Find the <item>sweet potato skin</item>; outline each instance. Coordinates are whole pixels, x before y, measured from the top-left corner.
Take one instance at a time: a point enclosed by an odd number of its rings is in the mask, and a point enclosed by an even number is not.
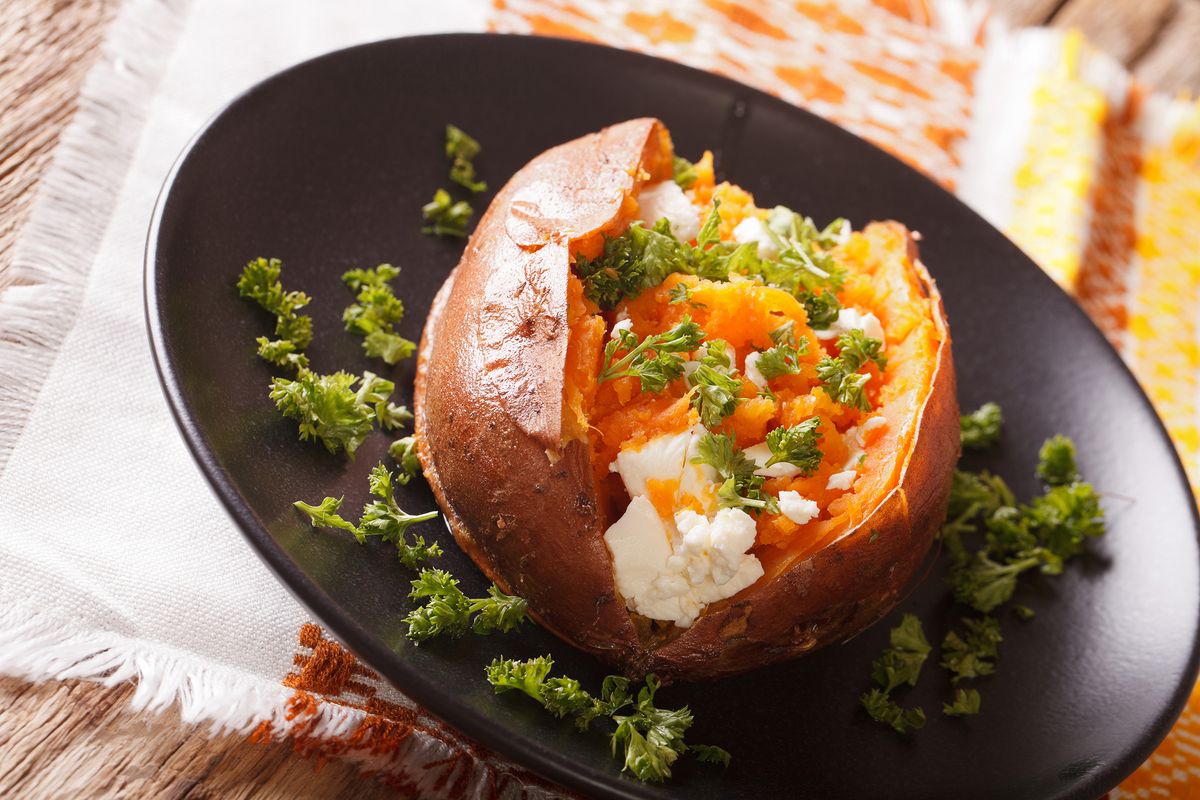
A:
[[[517,173],[494,199],[471,238],[459,264],[438,295],[427,321],[419,352],[415,390],[415,427],[422,466],[458,544],[502,590],[525,597],[535,618],[566,641],[615,663],[634,661],[638,644],[633,624],[615,587],[586,444],[577,440],[560,452],[562,386],[568,336],[567,295],[571,243],[602,232],[620,218],[620,210],[643,176],[661,178],[669,142],[659,121],[639,118],[546,151]]]
[[[586,442],[560,443],[563,375],[568,334],[566,288],[572,244],[617,228],[625,201],[641,179],[660,179],[670,174],[670,142],[657,119],[632,120],[545,152],[516,174],[493,201],[430,312],[419,351],[415,395],[415,427],[422,466],[459,546],[505,591],[526,597],[532,616],[561,638],[637,676],[652,671],[670,679],[712,679],[790,658],[855,635],[890,611],[922,564],[945,511],[952,469],[959,452],[958,415],[950,341],[940,297],[909,238],[910,260],[917,279],[932,300],[940,338],[930,392],[915,416],[916,430],[897,485],[858,526],[775,577],[707,610],[692,627],[664,643],[642,639],[616,590]]]

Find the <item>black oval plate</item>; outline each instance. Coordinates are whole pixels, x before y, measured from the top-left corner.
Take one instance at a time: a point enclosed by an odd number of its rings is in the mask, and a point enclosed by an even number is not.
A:
[[[1182,708],[1196,674],[1200,587],[1197,522],[1191,493],[1166,433],[1126,367],[1074,303],[1004,237],[945,191],[892,157],[813,115],[729,80],[645,56],[585,44],[529,37],[451,35],[392,40],[336,52],[286,70],[233,101],[193,140],[167,180],[150,232],[145,262],[148,321],[162,381],[183,434],[218,497],[268,564],[330,630],[403,691],[467,734],[555,780],[596,796],[727,798],[1096,798],[1145,760]],[[969,463],[1007,476],[1020,498],[1038,491],[1032,472],[1040,442],[1057,431],[1075,437],[1084,474],[1105,493],[1111,531],[1059,579],[1031,582],[1018,596],[1039,613],[1029,624],[1005,616],[1001,669],[982,683],[983,713],[964,721],[942,717],[938,708],[950,689],[935,662],[904,702],[922,704],[931,718],[925,731],[903,738],[866,719],[857,701],[900,610],[916,611],[937,640],[960,614],[947,599],[938,567],[890,619],[843,646],[712,685],[670,687],[660,694],[664,704],[691,704],[697,720],[689,740],[725,745],[735,756],[727,772],[684,759],[667,785],[650,787],[621,774],[600,731],[580,736],[521,696],[494,696],[481,671],[492,657],[553,653],[560,669],[596,689],[606,669],[533,626],[517,634],[412,645],[403,637],[409,577],[387,546],[358,546],[349,536],[311,529],[290,503],[341,494],[356,509],[366,495],[366,472],[385,454],[388,438],[377,433],[350,463],[296,437],[296,425],[281,419],[265,394],[271,370],[254,356],[254,337],[270,332],[266,316],[238,298],[233,285],[244,262],[259,255],[283,258],[285,285],[310,292],[317,336],[309,352],[318,371],[373,369],[396,379],[404,401],[411,401],[412,361],[391,369],[363,358],[358,340],[341,331],[340,314],[351,298],[338,277],[346,268],[390,262],[403,266],[398,291],[408,307],[401,333],[416,340],[432,297],[460,255],[461,244],[421,235],[420,207],[446,179],[442,125],[452,121],[482,140],[479,168],[493,189],[543,149],[622,120],[647,114],[663,118],[683,155],[714,148],[720,175],[749,188],[763,204],[784,203],[824,221],[843,214],[856,223],[894,217],[923,233],[922,254],[946,295],[964,409],[996,399],[1009,420],[1002,444]],[[423,529],[449,546],[442,564],[478,592],[485,581],[438,524]],[[434,507],[429,490],[419,480],[399,493],[410,511]]]

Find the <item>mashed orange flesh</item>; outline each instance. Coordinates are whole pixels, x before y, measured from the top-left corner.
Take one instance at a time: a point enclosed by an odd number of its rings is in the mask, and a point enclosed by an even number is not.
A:
[[[688,315],[705,331],[705,339],[725,339],[736,351],[736,367],[742,372],[747,354],[772,347],[771,332],[790,320],[808,345],[798,374],[777,377],[769,383],[775,399],[758,396],[757,387],[743,375],[742,400],[719,432],[735,434],[739,449],[763,442],[770,430],[820,417],[822,461],[814,475],[766,479],[764,490],[774,495],[789,489],[819,503],[821,516],[801,526],[781,514],[759,514],[754,551],[770,574],[831,542],[863,520],[896,484],[912,438],[916,414],[929,390],[941,335],[934,321],[935,313],[909,261],[906,232],[893,224],[871,224],[834,250],[832,257],[847,268],[847,280],[838,297],[844,307],[876,314],[885,332],[887,365],[882,373],[870,363],[867,393],[874,410],[866,412],[836,404],[822,388],[814,367],[824,355],[837,355],[835,340],[819,340],[809,327],[805,308],[791,293],[752,281],[713,282],[677,273],[606,314],[584,296],[582,283],[572,274],[569,287],[569,339],[564,387],[564,438],[587,438],[602,506],[611,522],[629,502],[619,478],[608,471],[620,448],[681,432],[700,422],[696,411],[688,405],[686,380],[678,379],[660,393],[642,392],[636,377],[596,383],[608,335],[617,313],[626,313],[638,338],[667,330]],[[748,192],[730,184],[712,185],[711,160],[707,157],[696,164],[700,178],[690,193],[700,215],[707,214],[714,196],[721,198],[722,240],[731,239],[734,226],[748,215],[761,215]],[[865,433],[858,476],[850,491],[825,488],[831,475],[844,469],[850,452],[842,434],[873,416],[883,416],[888,422]],[[675,486],[651,486],[650,499],[667,516]],[[690,288],[690,301],[670,303],[670,290],[681,282]]]

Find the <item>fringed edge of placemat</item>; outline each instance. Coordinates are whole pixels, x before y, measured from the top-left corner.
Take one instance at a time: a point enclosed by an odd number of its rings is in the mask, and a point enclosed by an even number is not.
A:
[[[61,343],[74,324],[93,259],[101,245],[143,129],[149,107],[185,19],[190,0],[127,0],[108,31],[99,59],[86,78],[74,117],[64,132],[40,185],[29,217],[19,237],[6,286],[0,293],[0,473],[5,467]]]

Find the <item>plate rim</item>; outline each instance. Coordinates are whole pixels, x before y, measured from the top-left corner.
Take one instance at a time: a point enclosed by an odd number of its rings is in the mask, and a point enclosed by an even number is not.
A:
[[[1023,262],[1044,283],[1040,290],[1060,293],[1084,323],[1089,335],[1099,339],[1133,388],[1170,455],[1172,473],[1189,502],[1193,535],[1200,542],[1200,513],[1181,458],[1164,423],[1132,370],[1083,309],[1009,238],[958,197],[931,178],[885,150],[811,111],[727,77],[647,54],[591,42],[528,34],[449,32],[385,38],[331,50],[280,69],[245,88],[215,110],[188,139],[164,177],[155,199],[143,253],[143,311],[156,374],[174,421],[187,448],[226,514],[279,582],[355,655],[407,694],[426,709],[458,731],[544,777],[580,791],[631,800],[657,795],[652,786],[636,782],[614,767],[611,775],[572,768],[576,763],[542,742],[510,734],[422,679],[422,671],[405,667],[380,669],[391,650],[333,604],[324,590],[297,566],[272,536],[218,463],[214,449],[193,414],[176,374],[159,300],[160,282],[156,267],[164,211],[176,179],[194,151],[222,118],[276,81],[351,53],[374,48],[404,47],[408,42],[437,40],[450,47],[480,39],[501,39],[524,45],[590,51],[598,57],[624,58],[650,69],[671,70],[687,78],[723,88],[732,98],[774,106],[857,146],[874,150],[907,173],[906,180],[926,183],[995,234],[1011,249],[1010,259]],[[1108,791],[1134,772],[1164,740],[1187,704],[1200,670],[1200,626],[1198,622],[1187,664],[1192,681],[1179,681],[1163,714],[1137,738],[1140,746],[1051,796],[1089,800]],[[416,679],[402,685],[390,676],[402,673]]]

